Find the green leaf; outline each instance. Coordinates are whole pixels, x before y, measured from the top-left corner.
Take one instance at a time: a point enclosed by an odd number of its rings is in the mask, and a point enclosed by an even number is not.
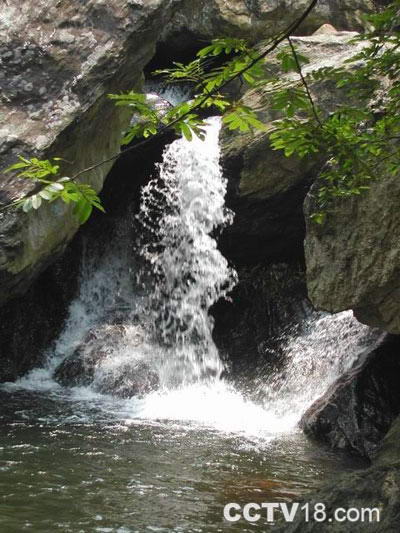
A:
[[[81,198],[81,199],[76,205],[73,211],[73,213],[78,219],[81,225],[85,223],[89,218],[92,212],[92,205],[83,198]]]
[[[61,191],[64,189],[64,185],[60,183],[56,182],[49,184],[47,188],[47,189],[52,192],[56,192],[56,193]]]
[[[51,200],[53,197],[53,193],[52,193],[46,188],[44,189],[38,193],[44,200]]]
[[[30,165],[29,164],[29,163],[24,162],[20,162],[12,165],[5,169],[4,172],[8,172],[20,169],[21,168],[25,168]]]
[[[255,80],[247,71],[243,73],[243,77],[250,85],[254,85],[254,84],[256,80]]]
[[[42,199],[40,195],[38,194],[31,196],[31,201],[33,209],[37,210],[41,205],[42,201]]]
[[[193,137],[190,127],[185,123],[184,122],[178,125],[181,131],[186,139],[186,140],[191,141]]]
[[[223,53],[226,54],[242,52],[248,50],[248,46],[246,42],[242,39],[228,37],[226,38],[222,38],[214,39],[211,44],[201,49],[196,55],[200,58],[204,58],[208,56],[217,56]]]
[[[317,213],[313,213],[310,217],[312,221],[320,225],[324,224],[324,223],[326,219],[326,212],[315,212]]]
[[[32,208],[32,201],[30,197],[28,198],[22,202],[22,208],[25,213],[29,212]]]

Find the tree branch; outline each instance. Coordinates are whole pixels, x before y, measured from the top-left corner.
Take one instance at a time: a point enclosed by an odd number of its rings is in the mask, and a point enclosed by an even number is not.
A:
[[[71,179],[73,180],[85,173],[95,169],[104,164],[112,161],[146,144],[156,137],[160,135],[193,112],[201,108],[204,103],[211,97],[230,83],[241,76],[247,71],[277,48],[279,44],[289,37],[301,24],[307,17],[318,2],[318,0],[312,0],[310,4],[302,16],[289,26],[280,37],[277,38],[270,47],[258,56],[248,65],[218,87],[209,92],[199,103],[183,115],[167,124],[161,127],[155,135],[144,140],[104,160],[82,170],[75,174]]]
[[[103,160],[85,168],[73,175],[70,179],[74,181],[84,174],[94,170],[105,164],[109,163],[118,159],[128,153],[145,145],[153,139],[159,136],[192,113],[202,107],[204,103],[208,101],[211,97],[230,83],[241,76],[259,62],[276,49],[284,40],[288,39],[293,32],[297,30],[317,4],[319,0],[312,0],[307,8],[298,19],[293,22],[283,31],[270,41],[270,46],[260,54],[244,68],[220,85],[211,91],[192,108],[184,114],[159,128],[158,132],[154,135],[139,142]],[[4,210],[12,207],[19,203],[21,199],[30,197],[38,192],[36,188],[34,190],[15,201],[0,208],[0,212]]]
[[[300,77],[302,83],[304,87],[312,109],[313,115],[320,127],[323,127],[323,125],[318,114],[315,104],[306,80],[303,74],[301,65],[294,46],[289,36],[287,39],[292,52],[293,57],[295,61],[298,73]]]

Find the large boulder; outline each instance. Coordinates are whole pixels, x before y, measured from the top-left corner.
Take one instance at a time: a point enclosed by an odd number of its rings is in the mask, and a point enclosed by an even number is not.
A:
[[[323,226],[308,222],[305,244],[305,251],[307,267],[307,283],[310,297],[315,306],[335,313],[351,307],[360,321],[371,326],[379,327],[391,333],[400,333],[400,230],[399,217],[400,195],[400,182],[397,176],[381,176],[375,183],[371,183],[369,190],[359,197],[335,200]],[[314,200],[311,192],[305,204],[306,215],[314,209]]]
[[[272,150],[269,141],[269,130],[281,115],[272,109],[268,85],[249,89],[243,95],[244,103],[256,109],[260,118],[267,126],[267,131],[252,133],[231,132],[224,127],[222,134],[223,165],[228,179],[227,205],[236,213],[234,224],[223,232],[221,243],[222,251],[237,263],[252,264],[265,260],[273,262],[298,260],[303,257],[303,242],[305,234],[303,203],[311,184],[318,174],[325,160],[324,156],[303,158],[286,157],[282,151]],[[294,37],[293,41],[301,53],[307,56],[311,62],[305,68],[306,72],[329,66],[345,66],[347,59],[355,54],[363,45],[349,42],[355,34],[351,32],[320,33],[304,37]],[[310,82],[310,89],[316,102],[328,113],[344,102],[345,94],[330,82]],[[266,61],[266,73],[279,74],[279,66],[275,53]],[[293,73],[287,74],[280,73],[281,79],[298,84],[298,75]]]
[[[303,416],[301,424],[306,434],[337,449],[343,450],[369,458],[373,457],[381,442],[394,420],[400,413],[400,390],[398,385],[400,376],[400,336],[386,335],[378,341],[376,345],[366,351],[361,357],[360,363],[340,377],[330,388],[323,397],[313,404]]]
[[[73,353],[65,358],[54,371],[54,377],[57,382],[64,386],[72,386],[87,385],[93,382],[96,370],[103,362],[110,350],[112,344],[115,344],[122,340],[124,333],[124,327],[121,325],[109,325],[105,324],[90,329],[83,340]]]
[[[120,397],[127,398],[134,396],[140,396],[156,389],[159,384],[159,378],[157,373],[151,369],[150,364],[142,359],[136,359],[131,353],[128,358],[115,357],[115,351],[123,351],[123,346],[128,346],[132,350],[143,344],[144,331],[138,326],[132,326],[126,327],[120,324],[104,324],[91,329],[82,342],[72,354],[66,357],[54,371],[54,379],[63,386],[71,387],[92,385],[95,390]]]

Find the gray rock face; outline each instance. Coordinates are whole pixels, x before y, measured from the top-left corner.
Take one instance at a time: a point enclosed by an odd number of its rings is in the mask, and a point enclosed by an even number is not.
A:
[[[363,323],[380,328],[392,333],[400,333],[400,184],[398,178],[382,176],[360,197],[336,201],[323,226],[308,222],[305,244],[307,271],[307,283],[310,297],[315,306],[331,312],[338,312],[349,308],[353,309],[357,318]],[[305,202],[306,215],[314,208],[311,194]]]
[[[347,372],[328,390],[324,396],[312,405],[302,418],[301,424],[306,434],[334,448],[348,451],[371,459],[395,418],[400,414],[400,391],[398,385],[400,373],[400,337],[388,335],[378,340],[378,345],[366,351],[362,356],[363,360],[359,365]]]
[[[63,157],[62,174],[70,176],[100,160],[105,159],[118,152],[120,133],[130,120],[128,114],[107,101],[105,94],[140,86],[143,68],[153,56],[157,42],[168,40],[173,33],[188,32],[205,39],[229,33],[255,39],[267,36],[297,17],[307,4],[306,0],[287,2],[277,0],[265,6],[263,2],[239,0],[190,1],[186,0],[93,0],[83,3],[78,0],[63,1],[57,4],[50,0],[28,1],[21,3],[3,3],[0,24],[0,82],[1,90],[0,113],[0,167],[4,168],[15,161],[17,154]],[[71,215],[71,209],[63,205],[54,204],[27,215],[3,212],[0,216],[0,303],[13,295],[24,292],[32,280],[65,246],[77,229],[77,223]],[[310,18],[305,29],[313,31],[322,23],[331,21],[341,28],[360,26],[360,13],[371,8],[369,0],[358,1],[356,6],[350,1],[340,6],[333,0],[324,0]],[[33,185],[2,174],[0,193],[0,204],[8,203],[28,191]],[[107,163],[84,176],[84,180],[99,190],[112,163]]]
[[[113,324],[106,324],[91,329],[79,347],[56,368],[54,375],[55,380],[66,387],[92,385],[97,391],[125,398],[142,395],[156,389],[159,384],[159,379],[157,374],[145,361],[139,360],[135,363],[130,359],[124,364],[114,368],[107,359],[115,346],[124,339],[125,329],[123,325]],[[138,325],[134,336],[130,340],[136,346],[141,344],[143,340],[143,332]]]
[[[247,38],[254,42],[275,34],[288,26],[291,21],[297,19],[306,9],[310,5],[310,0],[270,0],[266,2],[262,0],[201,0],[197,2],[187,2],[177,17],[177,23],[184,20],[184,25],[196,33],[200,30],[206,35],[210,35],[210,28],[217,28],[220,35],[234,35]],[[373,10],[373,4],[371,0],[319,0],[318,4],[299,30],[301,34],[311,33],[323,24],[329,22],[333,24],[338,30],[361,30],[364,26],[362,15]],[[198,19],[194,17],[200,15]]]
[[[243,133],[223,130],[222,135],[223,165],[229,178],[227,204],[236,214],[234,224],[226,230],[222,236],[222,250],[237,262],[250,264],[260,260],[279,261],[291,261],[303,256],[303,243],[305,232],[303,204],[307,191],[323,165],[324,157],[300,159],[294,156],[287,158],[282,151],[276,151],[271,148],[269,141],[269,132]],[[305,70],[310,71],[323,67],[344,65],[346,60],[357,52],[358,47],[348,41],[356,34],[350,32],[339,32],[330,34],[320,34],[304,37],[295,37],[293,40],[300,52],[308,57],[310,61]],[[267,86],[247,90],[243,97],[244,103],[258,110],[260,119],[266,124],[269,130],[280,114],[271,109],[270,97]],[[343,102],[344,94],[332,84],[325,82],[316,82],[310,84],[314,99],[327,113],[335,109],[338,104]],[[273,55],[269,60],[266,67],[269,72],[279,73],[279,65]],[[282,78],[297,83],[298,77],[295,73],[287,74],[281,73]]]

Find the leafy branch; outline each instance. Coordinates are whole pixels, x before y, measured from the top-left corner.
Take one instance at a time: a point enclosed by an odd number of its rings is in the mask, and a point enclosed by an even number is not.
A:
[[[19,207],[26,213],[32,210],[37,210],[41,206],[43,201],[52,202],[60,198],[66,204],[75,203],[73,213],[81,224],[87,221],[94,207],[104,212],[101,202],[95,191],[88,185],[74,182],[68,177],[62,177],[56,180],[50,180],[45,178],[53,177],[57,175],[59,171],[59,165],[53,163],[49,160],[40,160],[36,158],[29,159],[19,156],[20,161],[7,168],[4,172],[18,171],[20,177],[30,180],[40,185],[40,191],[31,193],[30,195],[20,199],[13,203],[14,206]],[[53,158],[53,162],[60,161],[60,158]]]
[[[54,190],[50,190],[46,177],[55,176],[54,171],[56,166],[45,160],[50,165],[45,174],[38,158],[27,159],[9,167],[8,171],[16,171],[19,177],[32,179],[39,187],[39,191],[35,189],[23,197],[2,207],[0,211],[14,207],[21,207],[26,211],[39,208],[43,200],[51,202],[59,198],[67,203],[72,202],[78,204],[74,210],[81,223],[85,222],[94,207],[102,209],[100,201],[96,193],[90,186],[76,183],[81,176],[95,169],[147,144],[151,137],[157,136],[172,128],[190,140],[194,134],[202,136],[201,120],[196,112],[213,104],[222,111],[230,106],[221,95],[221,90],[237,78],[244,77],[248,83],[253,83],[259,71],[259,63],[274,50],[300,26],[317,4],[318,0],[312,0],[300,17],[270,41],[266,49],[260,54],[250,51],[244,41],[229,38],[215,40],[198,54],[198,59],[187,67],[181,64],[176,64],[176,74],[167,73],[177,79],[186,79],[199,80],[196,72],[203,58],[224,54],[239,53],[242,61],[235,59],[227,63],[223,69],[210,75],[200,84],[203,90],[194,100],[192,104],[188,103],[169,112],[162,118],[151,110],[143,98],[134,93],[126,95],[109,95],[119,105],[130,106],[146,119],[143,123],[137,124],[126,133],[123,139],[125,145],[135,138],[141,136],[143,140],[116,154],[83,169],[73,175],[56,181]],[[244,106],[232,106],[236,111],[231,110],[225,119],[231,129],[239,128],[244,131],[251,127],[261,127],[253,111]],[[24,173],[28,171],[21,163],[28,165],[31,173],[29,177]]]
[[[286,156],[294,154],[303,157],[316,153],[324,154],[327,162],[319,177],[319,185],[315,194],[316,211],[310,216],[315,222],[323,223],[333,204],[334,199],[357,196],[370,189],[371,183],[383,175],[399,175],[400,163],[398,142],[400,138],[400,33],[393,30],[400,24],[400,0],[395,0],[392,5],[380,13],[369,17],[373,30],[364,35],[357,36],[352,42],[367,41],[366,47],[346,61],[348,68],[323,68],[304,75],[300,58],[289,36],[288,39],[293,59],[303,87],[303,93],[296,96],[294,87],[274,94],[275,107],[282,111],[286,117],[276,123],[270,138],[274,148],[284,150]],[[338,104],[335,110],[329,113],[315,105],[309,86],[310,81],[325,81],[333,81],[338,89],[357,103],[351,104]],[[389,89],[385,92],[381,89],[384,83]],[[291,60],[285,60],[288,66]]]
[[[254,129],[265,129],[256,112],[241,101],[230,101],[224,94],[223,89],[238,77],[256,89],[260,84],[269,95],[272,108],[280,112],[282,118],[274,122],[269,138],[273,149],[282,150],[286,156],[296,155],[302,158],[319,154],[324,156],[326,163],[320,176],[316,199],[316,212],[312,214],[313,220],[322,224],[335,199],[359,195],[370,188],[371,182],[384,174],[398,175],[399,171],[400,105],[400,33],[394,30],[400,23],[400,0],[396,0],[385,10],[368,18],[374,29],[355,38],[354,42],[367,41],[361,51],[349,59],[344,67],[326,67],[305,73],[302,67],[309,62],[294,46],[291,36],[319,1],[313,0],[300,18],[268,42],[261,53],[249,47],[244,40],[231,38],[217,39],[198,52],[196,59],[188,64],[174,63],[173,68],[156,71],[170,83],[191,83],[194,89],[193,99],[168,109],[157,110],[147,100],[145,95],[133,92],[117,95],[109,95],[116,105],[129,107],[138,118],[123,135],[122,144],[130,144],[135,138],[140,140],[121,152],[81,170],[71,177],[54,180],[59,170],[55,162],[23,158],[9,169],[18,172],[20,177],[34,181],[41,187],[8,206],[21,205],[25,211],[39,208],[43,200],[51,201],[60,198],[67,203],[76,202],[75,213],[85,222],[93,207],[102,209],[96,193],[89,186],[81,185],[78,180],[81,176],[144,145],[152,138],[172,129],[190,141],[194,135],[204,138],[204,123],[199,111],[213,107],[218,110],[227,129],[245,132]],[[332,82],[347,97],[330,112],[319,107],[312,94],[311,84],[324,81]],[[276,56],[283,72],[297,72],[298,81],[289,81],[266,76],[262,61],[285,41],[289,44],[280,48]],[[381,91],[382,79],[388,88],[385,94]],[[344,103],[356,99],[356,104]]]

